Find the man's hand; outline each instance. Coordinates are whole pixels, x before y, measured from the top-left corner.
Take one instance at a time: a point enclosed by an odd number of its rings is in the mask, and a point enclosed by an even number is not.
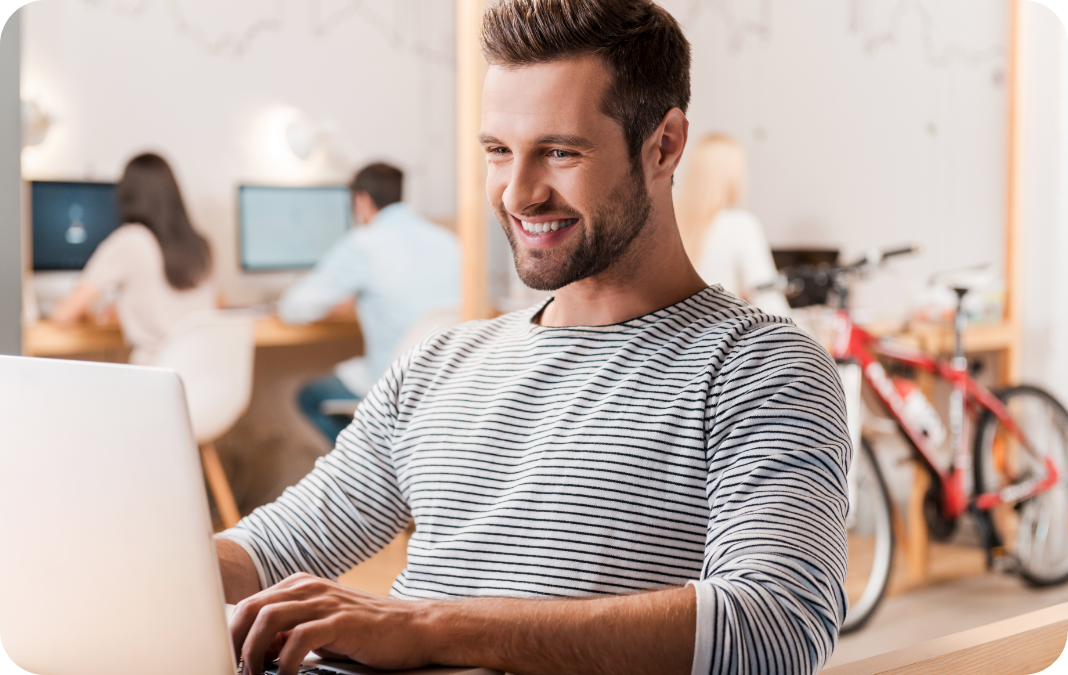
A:
[[[329,320],[356,319],[356,302],[354,298],[350,298],[340,302],[332,307],[329,312],[324,318]]]
[[[390,670],[421,667],[430,663],[432,649],[419,625],[425,625],[424,610],[433,603],[398,600],[343,587],[338,584],[302,573],[290,577],[284,581],[239,603],[230,623],[235,652],[243,658],[246,675],[260,675],[266,660],[279,657],[279,675],[295,675],[308,652],[314,651],[324,658],[349,659],[378,668]]]
[[[230,623],[235,652],[243,656],[246,675],[260,675],[265,661],[279,657],[279,675],[296,675],[303,658],[312,650],[327,659],[350,659],[381,669],[417,668],[427,665],[480,666],[518,673],[562,675],[568,673],[690,673],[693,658],[696,622],[696,604],[693,590],[686,587],[633,595],[594,599],[534,600],[500,598],[433,601],[396,600],[351,589],[305,574],[298,574],[239,603]]]

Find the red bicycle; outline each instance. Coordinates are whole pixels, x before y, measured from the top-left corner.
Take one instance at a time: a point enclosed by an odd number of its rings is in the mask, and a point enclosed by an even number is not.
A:
[[[958,520],[968,512],[974,518],[989,565],[1016,572],[1033,585],[1053,585],[1068,581],[1068,412],[1051,394],[1035,386],[1014,386],[993,393],[973,379],[962,347],[967,316],[960,306],[969,288],[956,284],[955,349],[952,359],[942,360],[886,339],[878,338],[853,323],[849,309],[849,279],[879,267],[886,259],[914,251],[911,247],[872,253],[853,265],[795,271],[792,287],[805,283],[825,286],[836,307],[832,353],[839,363],[848,396],[855,399],[850,407],[851,425],[859,438],[860,381],[909,443],[918,463],[931,474],[931,486],[925,497],[925,516],[932,537],[945,540],[953,534]],[[894,543],[890,496],[869,442],[861,436],[849,474],[850,508],[847,521],[850,559],[846,586],[850,603],[842,633],[860,628],[871,616],[884,596],[892,568]],[[891,377],[890,372],[925,373],[948,384],[948,435],[933,407],[909,379]],[[941,450],[949,449],[951,458],[947,463]]]

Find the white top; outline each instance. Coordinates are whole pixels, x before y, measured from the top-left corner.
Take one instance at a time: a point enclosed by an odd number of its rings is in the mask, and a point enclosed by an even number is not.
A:
[[[125,340],[132,349],[131,363],[143,365],[152,363],[158,349],[169,331],[187,314],[216,308],[216,291],[210,278],[193,289],[180,291],[173,288],[166,279],[162,251],[157,239],[148,228],[140,224],[125,224],[116,230],[100,244],[86,265],[82,277],[82,282],[93,286],[106,295],[115,293],[117,309]]]
[[[304,323],[321,319],[338,303],[352,296],[358,298],[356,307],[364,342],[364,356],[339,364],[335,374],[349,390],[362,398],[389,367],[398,344],[412,325],[429,312],[460,306],[460,256],[458,240],[454,234],[420,216],[403,203],[394,203],[383,208],[368,224],[352,228],[303,279],[286,291],[278,305],[278,315],[288,323]]]
[[[543,305],[487,321],[473,321],[436,332],[395,363],[363,401],[332,451],[299,483],[222,535],[248,549],[265,588],[300,570],[331,579],[381,550],[414,518],[416,529],[408,547],[407,567],[391,587],[394,598],[530,597],[605,597],[697,583],[697,624],[694,674],[816,673],[829,656],[846,609],[846,474],[851,452],[842,386],[830,354],[786,319],[765,314],[713,286],[675,305],[614,326],[552,328],[531,323]]]
[[[789,316],[790,308],[782,292],[773,289],[756,291],[762,285],[774,283],[777,278],[777,272],[766,237],[759,221],[753,214],[745,210],[728,208],[720,210],[715,217],[705,237],[697,270],[704,281],[709,284],[720,284],[729,292],[774,315]]]

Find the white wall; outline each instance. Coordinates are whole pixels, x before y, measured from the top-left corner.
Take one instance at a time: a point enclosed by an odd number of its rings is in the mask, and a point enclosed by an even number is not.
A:
[[[1063,25],[1050,10],[1036,3],[1026,3],[1024,67],[1026,75],[1024,83],[1026,94],[1024,140],[1024,233],[1022,253],[1023,380],[1042,384],[1055,393],[1062,402],[1068,402],[1068,265],[1068,150],[1068,38]]]
[[[855,303],[884,318],[903,318],[912,296],[936,270],[987,262],[1002,273],[1007,98],[1004,77],[1008,10],[1006,0],[667,0],[663,3],[681,20],[692,43],[694,95],[690,112],[692,138],[716,131],[731,133],[745,145],[751,158],[751,187],[747,205],[761,218],[773,246],[812,246],[840,248],[848,259],[869,248],[916,242],[924,245],[924,255],[896,263],[857,290]]]
[[[1003,275],[1007,130],[1006,48],[1009,12],[1006,0],[665,0],[663,4],[681,20],[694,47],[693,100],[690,112],[692,139],[715,130],[730,133],[745,145],[751,158],[751,188],[747,205],[762,219],[773,247],[797,245],[840,247],[847,259],[869,248],[904,243],[921,243],[924,254],[895,263],[858,286],[854,302],[871,317],[904,319],[914,296],[931,274],[940,270],[988,262],[996,274]],[[1052,12],[1036,3],[1026,3],[1024,59],[1026,97],[1024,236],[1022,256],[1023,378],[1050,388],[1068,402],[1068,230],[1068,133],[1068,52],[1063,27]]]
[[[455,211],[454,3],[433,0],[39,0],[24,9],[22,98],[35,101],[56,121],[44,144],[23,151],[23,175],[29,179],[116,179],[130,156],[145,149],[159,151],[173,162],[195,224],[211,238],[221,281],[230,302],[251,303],[267,299],[292,279],[292,275],[244,275],[237,270],[235,187],[242,182],[293,184],[346,182],[360,165],[375,158],[394,162],[407,171],[406,199],[428,216],[451,219]],[[284,146],[283,130],[299,111],[328,138],[325,148],[301,163]]]

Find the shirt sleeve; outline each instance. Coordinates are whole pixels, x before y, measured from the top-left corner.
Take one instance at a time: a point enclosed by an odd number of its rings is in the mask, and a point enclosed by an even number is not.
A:
[[[697,632],[693,674],[805,674],[818,672],[832,653],[847,605],[844,586],[847,563],[845,518],[848,511],[846,477],[851,452],[842,387],[832,359],[822,348],[790,324],[753,325],[743,333],[713,383],[709,398],[707,454],[709,477],[706,489],[711,512],[701,579],[694,582],[697,600]]]
[[[105,294],[122,286],[128,278],[133,255],[138,255],[127,226],[118,229],[103,240],[90,257],[85,266],[80,279],[81,283],[91,285]]]
[[[367,284],[369,273],[369,263],[368,252],[361,232],[350,232],[318,263],[312,271],[286,291],[280,300],[277,309],[279,317],[287,323],[306,323],[324,318],[337,304],[359,293]]]
[[[397,394],[402,377],[402,363],[398,361],[376,385],[357,409],[353,422],[340,435],[333,451],[317,461],[313,470],[295,486],[289,488],[273,503],[258,508],[220,536],[236,542],[249,552],[259,573],[262,587],[267,588],[300,571],[332,580],[385,547],[407,526],[412,515],[399,487],[392,456],[392,440],[397,412]]]

